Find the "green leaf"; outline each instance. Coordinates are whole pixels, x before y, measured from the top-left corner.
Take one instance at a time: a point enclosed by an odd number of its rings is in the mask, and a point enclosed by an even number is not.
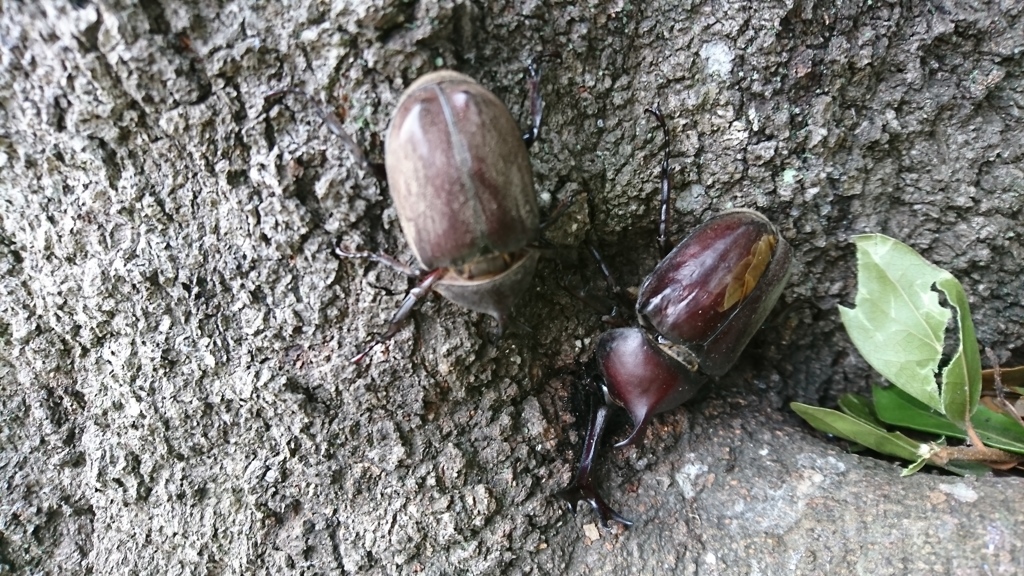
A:
[[[927,406],[897,387],[873,386],[873,393],[874,407],[878,418],[888,424],[920,431],[964,439],[966,436],[965,431],[954,424],[940,412]]]
[[[898,388],[874,386],[873,390],[874,410],[880,420],[891,425],[963,439],[967,437],[963,430],[952,422],[945,416],[921,403]],[[972,423],[980,438],[988,446],[1015,453],[1024,454],[1024,430],[1014,418],[992,411],[982,405],[978,407],[972,418]]]
[[[979,406],[972,418],[972,423],[983,442],[992,447],[1024,455],[1024,430],[1016,420],[1010,416],[993,411],[984,406]]]
[[[881,431],[885,431],[884,425],[876,416],[873,409],[871,399],[860,395],[852,394],[845,394],[839,398],[838,403],[840,410],[844,413],[858,420],[874,427]]]
[[[943,467],[949,471],[964,476],[983,476],[992,472],[991,468],[980,462],[958,461],[950,461]]]
[[[794,402],[789,406],[816,429],[855,442],[880,453],[915,462],[920,457],[919,450],[923,445],[897,432],[887,432],[854,417],[837,411]]]
[[[901,473],[901,477],[906,477],[914,474],[922,469],[929,461],[929,455],[922,455],[918,460],[913,463]]]
[[[840,307],[841,318],[854,344],[867,361],[888,380],[931,408],[950,415],[954,422],[965,424],[976,405],[980,390],[980,362],[969,311],[963,289],[952,275],[926,261],[907,245],[883,235],[869,234],[854,237],[858,260],[858,290],[853,309]],[[959,347],[941,378],[943,385],[941,392],[936,379],[942,353],[947,324],[953,314],[942,305],[932,286],[942,290],[950,304],[957,308]]]
[[[876,427],[877,420],[872,417],[865,422],[857,417],[832,410],[791,402],[790,407],[816,429],[842,438],[880,453],[913,462],[901,475],[906,476],[914,473],[926,464],[936,465],[927,458],[934,452],[934,446],[915,441],[898,432],[888,432]],[[951,472],[962,475],[982,475],[991,470],[982,464],[971,462],[960,462],[950,461],[943,467]],[[857,397],[858,401],[846,403],[846,410],[852,406],[858,413],[866,406],[858,400],[867,400],[862,397]]]
[[[955,423],[963,429],[978,406],[982,385],[980,356],[966,295],[960,283],[953,276],[936,281],[936,287],[943,291],[949,303],[957,309],[956,319],[959,339],[959,346],[949,364],[942,374],[942,403],[945,414]]]

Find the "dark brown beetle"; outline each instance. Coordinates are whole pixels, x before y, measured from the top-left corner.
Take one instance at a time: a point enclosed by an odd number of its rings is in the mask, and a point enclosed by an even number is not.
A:
[[[539,136],[542,108],[539,91],[540,67],[531,63],[528,76],[532,128],[522,134],[506,107],[495,95],[468,76],[449,70],[432,71],[416,80],[402,93],[388,129],[385,145],[385,175],[406,238],[420,265],[414,269],[387,255],[338,249],[339,256],[372,259],[419,280],[390,320],[388,328],[352,360],[359,363],[374,347],[395,335],[413,311],[418,301],[433,289],[460,306],[492,316],[497,321],[499,335],[504,331],[511,307],[528,286],[536,268],[538,252],[532,248],[541,226],[527,149]],[[362,152],[332,113],[317,109],[329,128],[343,139],[358,161],[369,165]]]
[[[633,421],[633,432],[615,446],[625,446],[635,442],[655,414],[673,409],[693,397],[709,377],[720,376],[729,370],[777,301],[788,278],[791,259],[791,250],[774,225],[762,215],[750,210],[730,210],[707,220],[663,258],[641,286],[635,307],[641,327],[615,329],[600,335],[594,353],[597,375],[589,381],[605,396],[591,415],[579,468],[571,485],[559,493],[573,512],[580,499],[589,502],[605,527],[610,518],[628,526],[632,524],[608,506],[593,485],[590,474],[595,455],[605,427],[609,405],[624,407]],[[665,252],[669,192],[668,161],[668,129],[659,111],[649,110],[665,132],[665,154],[662,164],[661,245]]]

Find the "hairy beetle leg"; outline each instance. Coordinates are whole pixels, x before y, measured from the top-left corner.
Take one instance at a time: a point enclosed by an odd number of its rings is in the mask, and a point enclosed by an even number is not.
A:
[[[367,259],[382,264],[386,265],[404,275],[414,278],[420,278],[424,276],[424,271],[409,266],[399,261],[395,258],[385,253],[377,253],[365,251],[349,251],[339,245],[335,247],[335,254],[342,258],[361,259]]]
[[[528,65],[527,80],[530,108],[531,128],[523,133],[522,138],[527,148],[530,148],[535,141],[539,138],[543,109],[543,103],[539,87],[541,76],[541,67],[536,59]]]
[[[621,289],[616,282],[610,268],[594,245],[588,241],[585,245],[588,251],[597,263],[606,281],[607,291],[611,296],[607,294],[600,296],[590,294],[587,290],[574,288],[561,281],[557,283],[564,291],[601,316],[601,322],[614,327],[624,327],[629,325],[629,312],[633,307],[633,298],[628,291]],[[622,310],[626,311],[624,318]]]
[[[420,300],[432,291],[435,284],[445,276],[447,269],[438,269],[427,272],[411,267],[386,254],[363,251],[349,251],[339,245],[335,247],[335,252],[339,257],[346,258],[366,259],[386,265],[399,272],[410,277],[420,279],[419,283],[409,291],[399,308],[393,315],[386,330],[378,336],[350,361],[356,364],[361,363],[369,353],[379,345],[395,336],[401,329]]]
[[[546,219],[539,224],[539,229],[543,234],[543,231],[558,220],[571,207],[575,200],[576,196],[576,192],[574,189],[566,198],[562,199],[552,212],[548,215]]]
[[[448,271],[447,269],[438,269],[428,273],[420,283],[409,291],[398,310],[393,315],[386,330],[350,361],[355,364],[360,363],[377,346],[395,336],[406,322],[420,300],[431,292],[435,283],[442,279]]]
[[[617,315],[619,310],[625,310],[628,314],[634,307],[635,295],[624,289],[618,284],[610,268],[593,243],[587,241],[586,246],[588,251],[597,263],[606,282],[608,289],[615,299],[616,305],[612,315],[613,317]],[[611,322],[605,320],[606,323],[613,324],[621,324],[621,321]]]
[[[266,100],[273,99],[285,94],[293,94],[305,98],[332,133],[343,141],[345,146],[356,161],[377,178],[382,181],[386,180],[386,174],[383,164],[370,162],[366,157],[362,149],[351,135],[346,132],[340,119],[334,112],[324,107],[311,95],[297,88],[289,87],[270,92],[265,96]]]
[[[599,296],[589,293],[585,290],[571,287],[561,281],[557,281],[558,285],[562,290],[599,315],[602,322],[610,326],[617,327],[624,327],[628,325],[628,321],[621,317],[619,306],[614,300],[608,298],[604,295]]]
[[[561,54],[557,51],[552,51],[537,56],[532,59],[527,68],[527,82],[532,123],[531,128],[523,133],[522,138],[528,149],[538,139],[542,120],[543,103],[540,91],[541,69],[540,61],[546,59],[561,59]]]
[[[596,408],[591,411],[587,434],[581,455],[579,466],[571,484],[556,495],[566,501],[571,512],[575,513],[578,502],[585,501],[590,505],[598,516],[601,526],[607,528],[609,520],[613,520],[628,528],[633,523],[620,515],[606,503],[593,485],[591,477],[591,472],[597,450],[606,427],[609,409],[603,401],[595,400]]]
[[[670,215],[670,196],[671,186],[669,162],[670,154],[670,141],[668,128],[660,109],[660,104],[653,107],[645,108],[644,112],[653,116],[661,127],[663,134],[663,142],[662,146],[664,150],[660,171],[660,203],[658,244],[663,259],[672,249],[668,236],[668,230]]]

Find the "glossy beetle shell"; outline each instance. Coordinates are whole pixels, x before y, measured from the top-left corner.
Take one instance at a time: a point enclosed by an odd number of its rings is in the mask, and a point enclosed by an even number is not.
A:
[[[603,379],[606,396],[630,413],[634,426],[632,433],[619,446],[633,443],[655,414],[675,408],[693,396],[709,376],[721,376],[732,366],[775,304],[787,280],[791,257],[789,246],[779,235],[774,225],[759,213],[748,210],[734,210],[718,214],[700,226],[665,257],[645,280],[638,295],[637,312],[641,325],[654,333],[649,333],[640,327],[613,330],[602,335],[595,354]]]
[[[769,220],[759,213],[748,210],[736,210],[721,213],[699,227],[662,260],[641,287],[636,309],[642,325],[652,328],[669,341],[687,347],[697,358],[701,372],[713,376],[722,375],[733,365],[748,342],[761,325],[780,295],[788,277],[791,255],[789,246]]]
[[[539,218],[528,155],[520,130],[503,103],[492,93],[469,77],[455,72],[443,70],[427,74],[415,81],[402,95],[390,125],[385,146],[385,161],[390,191],[396,206],[403,231],[420,264],[427,269],[460,267],[489,256],[519,252],[538,235]]]
[[[778,299],[787,280],[792,257],[790,249],[773,224],[756,211],[734,210],[712,217],[672,250],[643,283],[638,297],[637,312],[642,327],[615,329],[600,335],[593,358],[600,373],[600,385],[606,402],[592,411],[577,471],[571,484],[558,493],[572,511],[580,500],[588,502],[597,514],[603,527],[612,519],[628,527],[632,523],[610,507],[593,484],[592,471],[598,445],[606,427],[609,403],[623,407],[633,420],[633,432],[616,446],[630,445],[642,436],[653,415],[673,409],[694,396],[709,376],[720,375],[731,367]]]

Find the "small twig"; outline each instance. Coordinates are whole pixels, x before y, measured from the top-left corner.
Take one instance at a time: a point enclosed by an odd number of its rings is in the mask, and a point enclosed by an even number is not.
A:
[[[961,446],[951,447],[947,446],[938,448],[935,452],[931,454],[929,459],[938,465],[943,466],[950,461],[966,461],[997,465],[1004,464],[1018,464],[1024,460],[1023,456],[984,446]]]
[[[971,442],[972,446],[978,449],[987,449],[987,448],[974,429],[973,424],[967,419],[966,426],[966,433],[970,442]]]

